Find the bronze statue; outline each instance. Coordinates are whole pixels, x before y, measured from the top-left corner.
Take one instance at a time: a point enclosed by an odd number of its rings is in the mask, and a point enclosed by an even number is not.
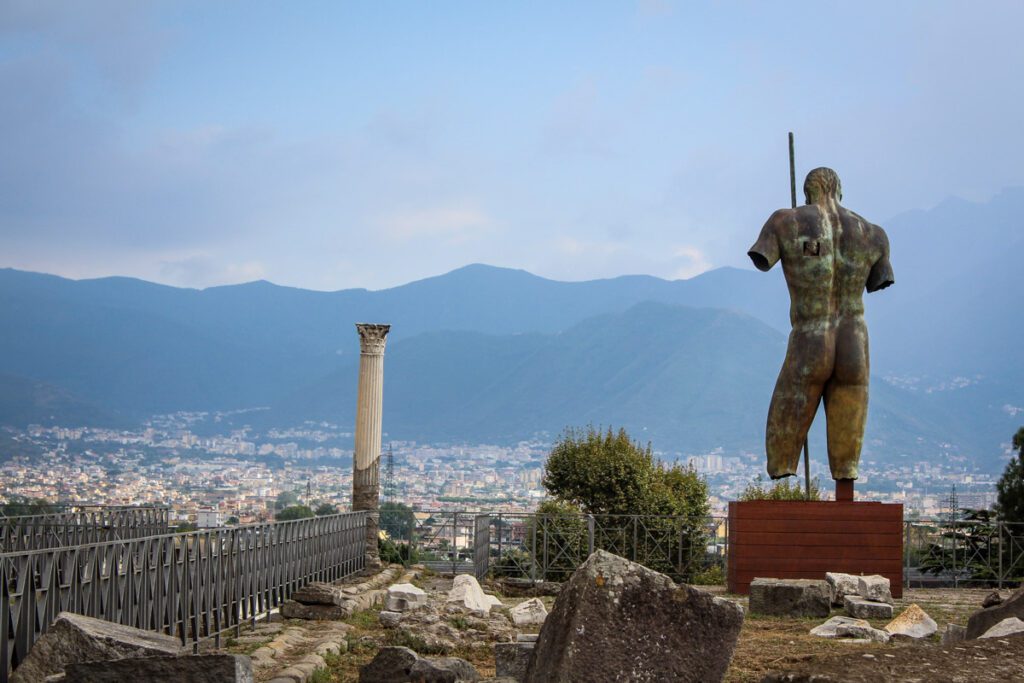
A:
[[[856,480],[867,411],[869,372],[868,336],[863,314],[862,291],[874,292],[894,284],[887,237],[884,230],[838,204],[842,196],[839,176],[830,168],[816,168],[807,175],[804,185],[806,205],[791,209],[780,209],[771,215],[748,254],[759,271],[768,271],[780,258],[791,298],[790,320],[792,325],[786,357],[777,381],[768,413],[766,443],[769,476],[776,479],[796,474],[801,450],[820,400],[824,400],[827,425],[828,457],[833,480]]]

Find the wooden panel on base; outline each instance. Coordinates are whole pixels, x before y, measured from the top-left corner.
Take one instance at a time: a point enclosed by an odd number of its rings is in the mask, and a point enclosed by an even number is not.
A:
[[[790,578],[823,579],[826,571],[860,574],[879,574],[889,578],[893,597],[902,597],[903,541],[903,505],[874,502],[819,501],[749,501],[729,503],[728,591],[732,593],[747,594],[753,578]]]

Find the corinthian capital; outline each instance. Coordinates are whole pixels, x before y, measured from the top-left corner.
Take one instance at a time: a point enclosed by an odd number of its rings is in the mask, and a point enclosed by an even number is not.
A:
[[[377,324],[357,323],[356,326],[360,338],[361,354],[382,355],[384,352],[387,335],[390,329],[390,324]]]

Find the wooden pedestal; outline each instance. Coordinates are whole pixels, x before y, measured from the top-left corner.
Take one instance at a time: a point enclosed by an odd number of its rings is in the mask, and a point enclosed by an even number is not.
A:
[[[874,502],[811,501],[751,501],[729,503],[728,591],[732,593],[747,594],[753,578],[823,579],[826,572],[842,572],[856,575],[879,574],[889,578],[893,597],[902,596],[903,505]]]

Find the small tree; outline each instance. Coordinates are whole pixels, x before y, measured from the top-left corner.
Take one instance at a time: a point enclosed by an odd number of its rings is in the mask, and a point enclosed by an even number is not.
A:
[[[546,463],[543,484],[553,498],[579,512],[596,515],[594,548],[604,548],[657,569],[687,578],[702,564],[707,529],[706,522],[710,510],[706,481],[691,468],[664,464],[654,458],[650,445],[645,447],[630,440],[625,430],[600,432],[591,426],[582,431],[569,429],[554,447]]]
[[[279,511],[299,503],[299,495],[294,491],[283,491],[277,495],[275,502],[275,510]]]
[[[305,505],[294,505],[281,510],[276,516],[276,521],[285,521],[311,518],[315,516],[314,511],[309,507]]]
[[[996,510],[1002,521],[1024,523],[1024,426],[1016,432],[1012,440],[1012,448],[1016,455],[1012,456],[996,486],[997,490],[997,499]]]
[[[324,516],[337,514],[339,512],[336,506],[332,504],[328,503],[322,503],[316,508],[315,513],[316,516]]]
[[[811,479],[810,490],[810,498],[807,497],[806,492],[799,479],[795,478],[788,478],[777,481],[773,486],[766,486],[759,474],[752,483],[748,485],[740,495],[739,500],[744,501],[767,500],[811,500],[816,501],[821,500],[821,495],[818,478]]]
[[[415,528],[415,518],[413,510],[407,505],[400,503],[387,501],[380,504],[380,527],[392,538],[411,542],[413,532]]]

